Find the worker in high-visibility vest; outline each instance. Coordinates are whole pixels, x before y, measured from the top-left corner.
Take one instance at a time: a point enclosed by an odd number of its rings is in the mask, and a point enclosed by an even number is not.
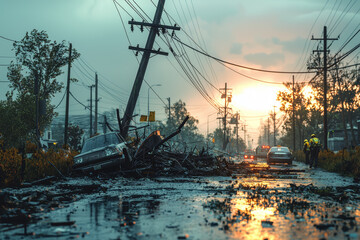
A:
[[[307,139],[305,139],[304,142],[303,151],[305,155],[305,162],[307,166],[310,162],[310,145]]]
[[[315,169],[317,167],[318,161],[318,157],[320,150],[321,146],[320,141],[316,136],[317,135],[313,134],[311,136],[310,142],[309,140],[310,146],[310,150],[311,154],[310,161],[310,167],[311,169],[314,164]]]

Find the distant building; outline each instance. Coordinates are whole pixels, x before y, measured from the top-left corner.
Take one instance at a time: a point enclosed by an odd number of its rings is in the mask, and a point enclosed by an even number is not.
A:
[[[47,149],[53,147],[55,147],[57,145],[58,141],[52,138],[52,134],[51,127],[46,129],[45,130],[43,134],[40,139],[41,148]]]
[[[328,133],[328,149],[332,151],[337,152],[344,149],[345,148],[347,148],[345,141],[345,131],[342,129],[333,129],[335,130],[330,130]],[[355,143],[359,141],[358,127],[354,126],[354,129],[355,139],[352,138],[351,130],[349,126],[347,128],[348,142],[351,146],[355,145]]]

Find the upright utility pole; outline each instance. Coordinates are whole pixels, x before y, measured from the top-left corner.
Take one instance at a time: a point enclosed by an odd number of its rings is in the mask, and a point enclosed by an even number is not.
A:
[[[168,111],[169,109],[168,118],[169,122],[170,122],[171,116],[171,110],[170,97],[167,98],[168,102]]]
[[[92,114],[92,110],[93,112],[92,107],[92,88],[96,86],[94,85],[89,86],[90,88],[90,132],[89,134],[91,138],[93,134],[93,129]]]
[[[270,118],[268,118],[268,128],[267,126],[268,134],[268,145],[270,146],[271,145],[270,142]]]
[[[243,126],[244,134],[244,142],[247,147],[248,144],[246,142],[246,126],[249,126],[245,123],[247,122],[245,121]]]
[[[94,119],[95,117],[94,124],[94,131],[95,135],[97,133],[98,117],[98,100],[99,102],[98,95],[98,76],[96,72],[95,74],[95,115]]]
[[[293,124],[292,122],[293,128],[292,126],[293,132],[293,150],[295,151],[296,144],[296,140],[295,123],[295,88],[294,75],[291,77],[293,77],[292,80],[293,80],[292,93],[293,97],[292,106]]]
[[[274,129],[274,146],[276,146],[276,116],[275,107],[277,106],[274,106],[274,112],[273,123],[274,127],[273,125]]]
[[[323,74],[323,78],[324,86],[323,84],[324,92],[324,101],[323,105],[324,109],[323,129],[324,139],[324,149],[328,150],[327,143],[327,135],[328,131],[327,116],[327,52],[328,54],[327,45],[327,40],[338,40],[338,38],[328,38],[327,33],[327,28],[328,27],[324,26],[323,34],[323,38],[316,38],[312,37],[312,40],[322,40],[323,42],[323,47],[324,45],[322,52],[323,50],[324,59]],[[317,52],[322,50],[313,50],[313,52]]]
[[[226,149],[227,141],[226,131],[227,125],[226,127],[227,123],[227,83],[225,83],[225,98],[224,113],[224,117],[223,121],[224,131],[223,148],[224,151]]]
[[[39,109],[39,88],[40,90],[39,83],[39,75],[37,70],[35,70],[35,76],[34,87],[34,91],[36,99],[35,104],[36,104],[35,108],[36,114],[35,124],[36,138],[38,148],[41,144],[40,143],[40,139],[39,122],[39,118],[40,120],[39,114],[40,116]]]
[[[147,23],[141,22],[129,21],[129,24],[136,25],[145,26],[149,26],[151,27],[146,44],[145,48],[142,48],[129,46],[129,49],[139,51],[143,51],[143,53],[135,80],[128,102],[124,115],[122,122],[122,129],[121,134],[123,137],[127,137],[128,130],[139,94],[151,53],[154,53],[164,55],[168,55],[168,53],[152,50],[154,42],[156,35],[159,31],[159,28],[163,29],[167,29],[180,30],[180,28],[175,26],[174,27],[170,26],[160,25],[161,16],[163,11],[165,0],[159,0],[158,4],[153,21],[153,23]]]
[[[68,67],[67,85],[66,90],[66,102],[65,119],[64,137],[64,146],[66,146],[68,142],[68,129],[69,111],[69,102],[70,86],[70,82],[71,64],[71,63],[72,45],[70,42],[69,48],[69,52]]]
[[[223,98],[225,99],[224,110],[223,124],[224,130],[223,146],[223,150],[225,150],[227,145],[227,118],[228,110],[229,108],[227,107],[229,102],[231,101],[232,94],[231,93],[232,89],[227,88],[227,83],[225,83],[225,88],[221,88],[220,91],[223,91],[222,94],[221,98]]]
[[[239,126],[240,114],[238,113],[236,113],[236,145],[237,153],[239,153],[239,138],[238,134]]]

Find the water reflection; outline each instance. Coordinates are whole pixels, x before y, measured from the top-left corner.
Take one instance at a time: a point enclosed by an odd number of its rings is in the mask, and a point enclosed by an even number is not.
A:
[[[359,239],[357,223],[360,219],[359,204],[343,204],[330,201],[313,201],[304,198],[303,193],[295,194],[290,191],[284,191],[280,192],[272,189],[267,189],[267,185],[262,183],[250,183],[235,181],[232,187],[238,192],[230,198],[220,199],[213,199],[203,206],[222,216],[226,217],[221,219],[224,229],[231,238],[236,239],[320,239]]]

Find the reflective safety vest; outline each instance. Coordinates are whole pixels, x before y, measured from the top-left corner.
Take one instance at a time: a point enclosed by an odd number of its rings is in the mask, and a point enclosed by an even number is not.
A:
[[[304,150],[306,151],[310,151],[310,145],[308,141],[306,142],[304,142]]]
[[[310,147],[314,147],[312,148],[316,147],[320,147],[320,140],[318,138],[314,137],[310,139]]]

